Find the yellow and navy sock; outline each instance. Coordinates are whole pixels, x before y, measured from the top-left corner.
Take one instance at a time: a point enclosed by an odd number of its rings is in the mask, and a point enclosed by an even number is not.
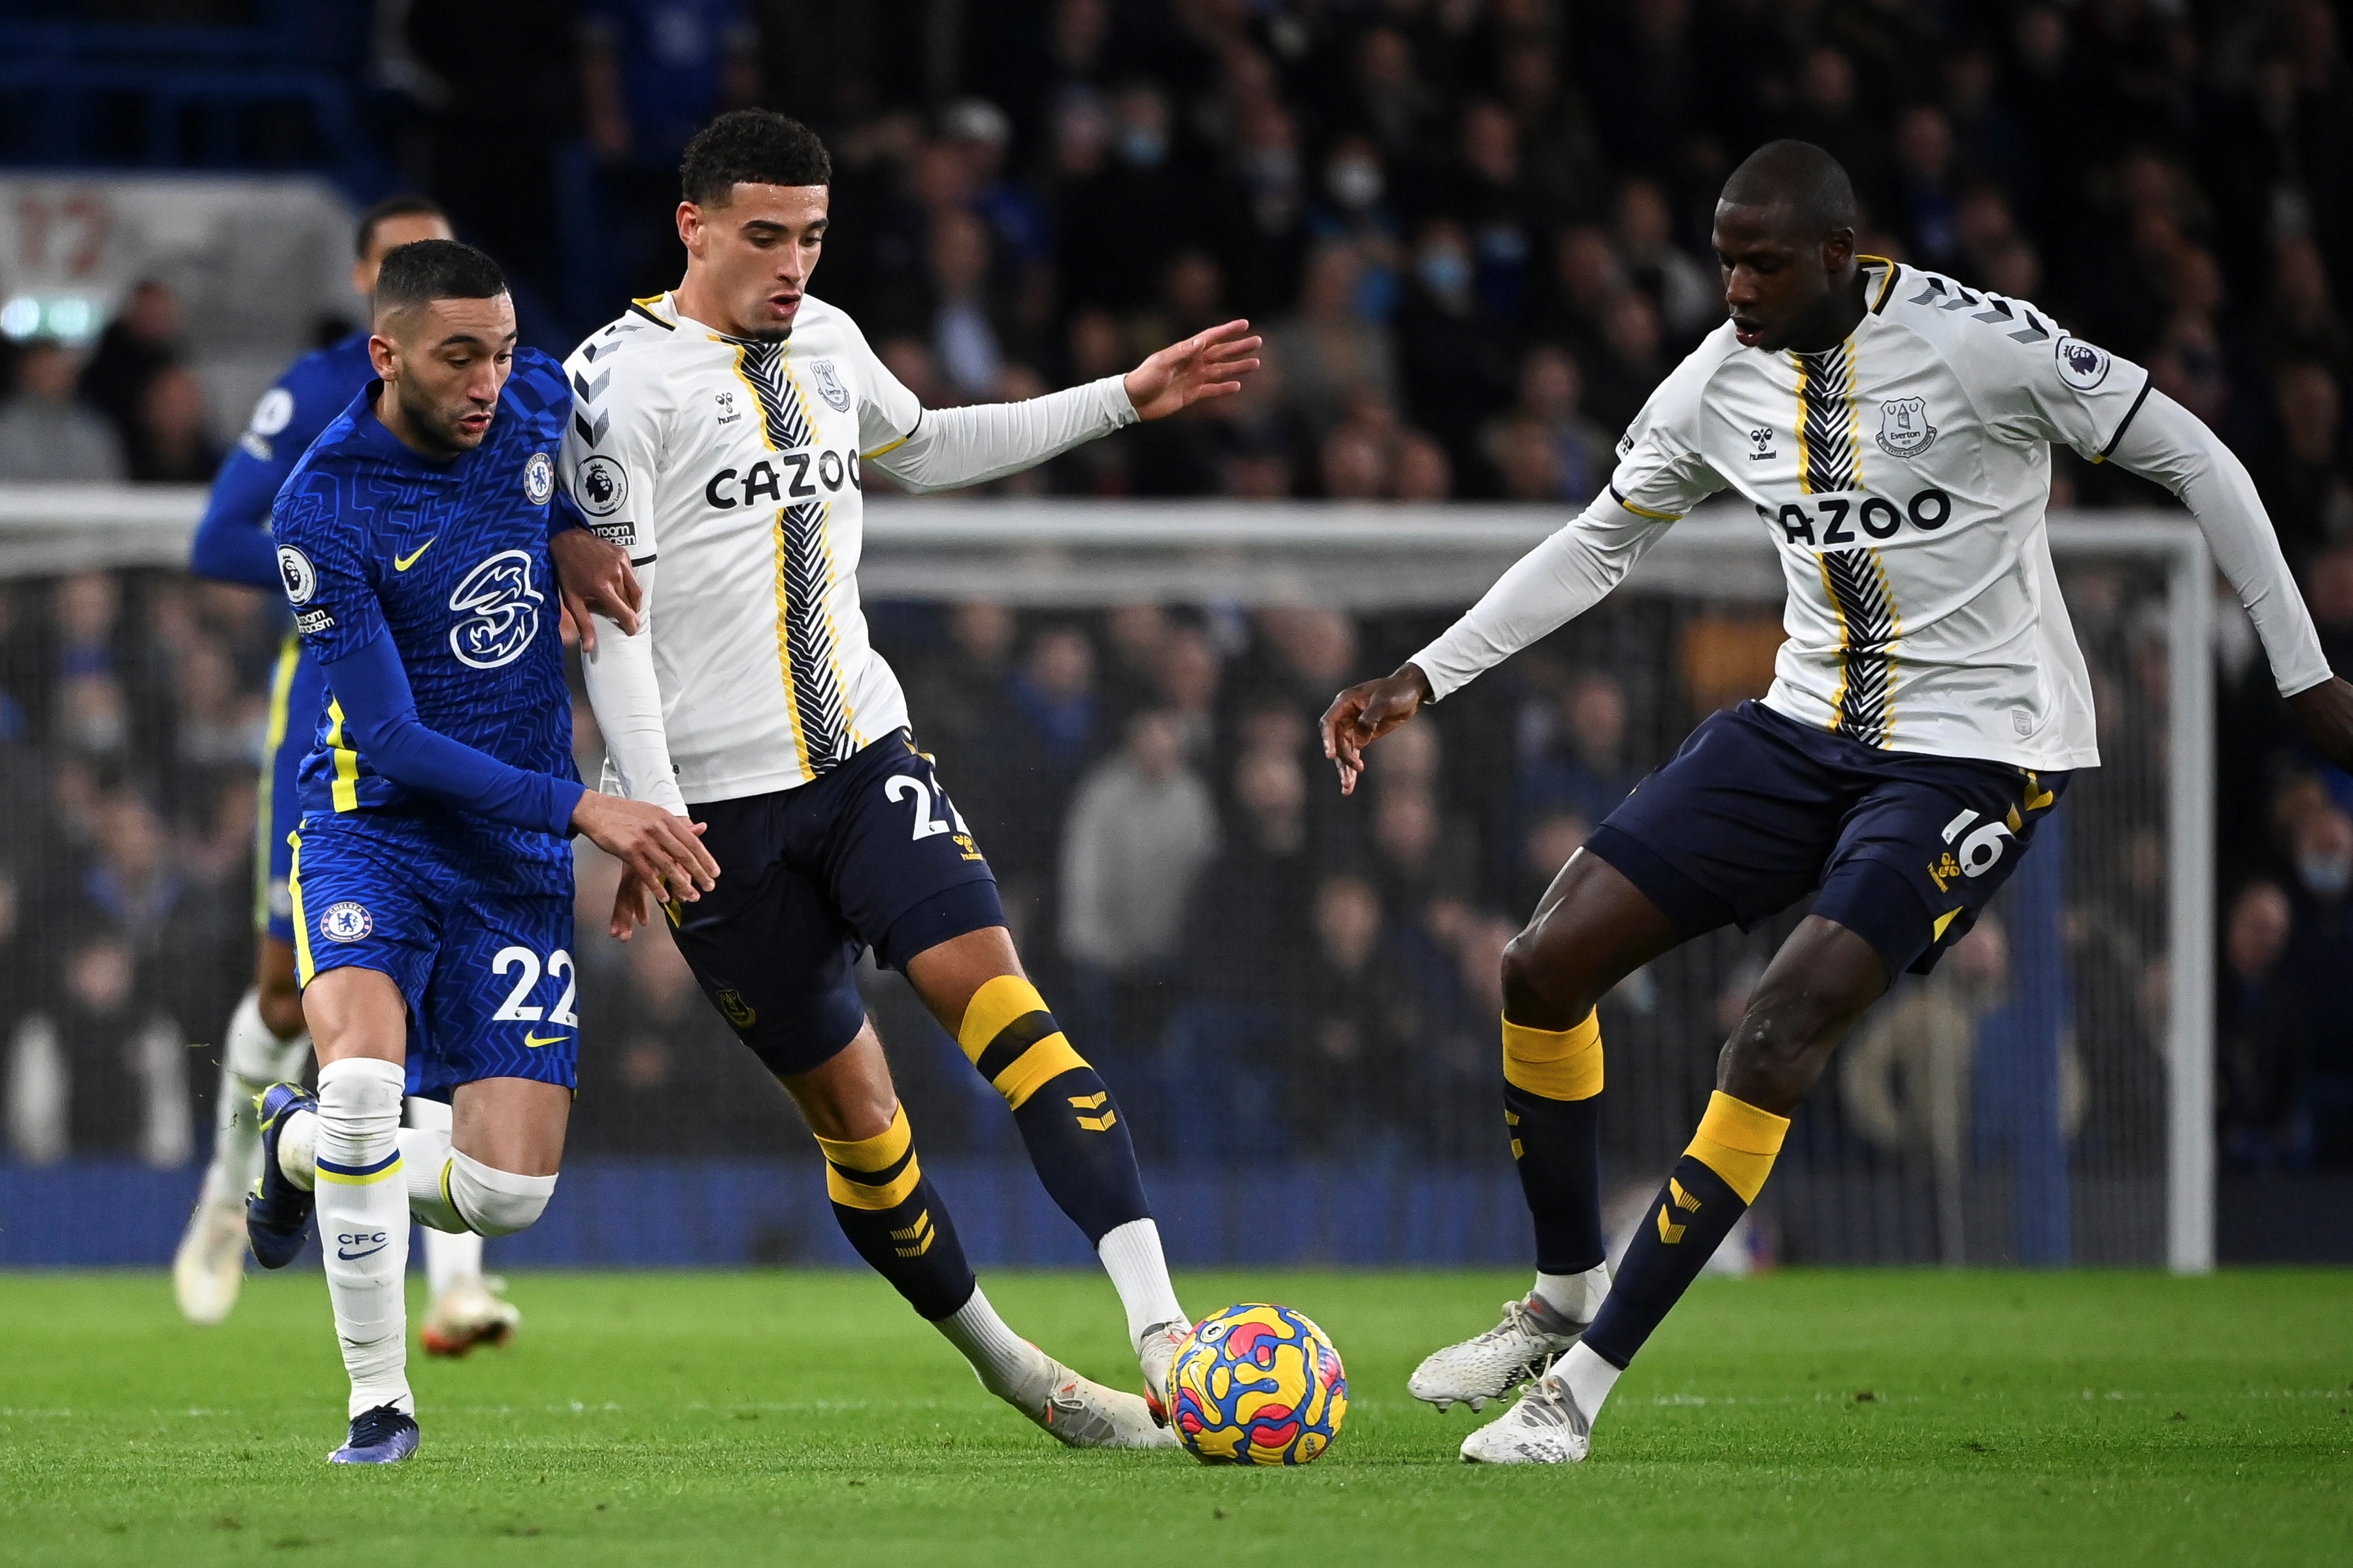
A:
[[[1623,1370],[1760,1192],[1785,1139],[1790,1121],[1716,1090],[1695,1135],[1640,1226],[1617,1271],[1610,1292],[1582,1342],[1609,1363]]]
[[[904,1296],[920,1316],[935,1322],[952,1315],[972,1296],[976,1281],[943,1202],[919,1165],[903,1107],[899,1107],[887,1131],[870,1139],[849,1141],[817,1139],[828,1163],[827,1184],[837,1222],[863,1259]]]
[[[1116,1226],[1151,1216],[1128,1129],[1102,1079],[1069,1042],[1033,984],[1018,975],[998,975],[982,985],[968,1004],[958,1031],[958,1044],[977,1069],[1008,1101],[1043,1186],[1093,1247]]]
[[[1600,1209],[1599,1100],[1603,1084],[1603,1054],[1597,1012],[1568,1031],[1547,1031],[1503,1020],[1505,1118],[1513,1153],[1535,1227],[1539,1274],[1578,1275],[1602,1263],[1606,1253]]]

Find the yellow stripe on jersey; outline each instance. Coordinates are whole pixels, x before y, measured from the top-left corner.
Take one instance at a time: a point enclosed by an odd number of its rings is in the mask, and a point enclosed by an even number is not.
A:
[[[282,644],[272,673],[257,799],[258,826],[254,873],[256,902],[255,921],[257,930],[267,930],[269,913],[271,833],[274,816],[275,761],[278,751],[284,744],[290,722],[290,689],[301,658],[299,635],[290,630]]]
[[[307,986],[315,973],[303,903],[300,872],[301,836],[297,830],[289,836],[292,850],[289,883],[299,985]]]
[[[358,752],[346,742],[344,732],[345,719],[338,701],[331,698],[328,708],[331,723],[328,744],[332,753],[334,778],[331,787],[331,799],[335,811],[343,813],[357,811]]]

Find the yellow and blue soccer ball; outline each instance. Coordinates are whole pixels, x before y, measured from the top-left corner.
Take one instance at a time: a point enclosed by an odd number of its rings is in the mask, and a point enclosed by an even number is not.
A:
[[[1347,1408],[1346,1379],[1340,1355],[1327,1334],[1307,1316],[1287,1307],[1263,1303],[1231,1305],[1200,1321],[1177,1349],[1170,1377],[1170,1419],[1182,1445],[1203,1463],[1294,1467],[1312,1462],[1328,1448],[1341,1430]]]

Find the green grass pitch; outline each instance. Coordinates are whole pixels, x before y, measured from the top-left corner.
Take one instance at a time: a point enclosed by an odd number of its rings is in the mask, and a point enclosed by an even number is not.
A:
[[[1197,1310],[1242,1298],[1282,1300],[1318,1317],[1344,1351],[1353,1398],[1345,1435],[1325,1459],[1302,1471],[1207,1470],[1181,1454],[1068,1454],[983,1394],[944,1343],[872,1279],[838,1272],[522,1276],[512,1283],[526,1321],[510,1349],[413,1367],[426,1435],[419,1458],[393,1471],[332,1471],[321,1461],[339,1434],[343,1393],[319,1277],[255,1279],[230,1324],[206,1331],[178,1321],[161,1275],[0,1275],[0,1560],[9,1563],[695,1564],[1441,1563],[1504,1561],[1620,1564],[2245,1563],[2353,1562],[2353,1275],[2316,1271],[2215,1276],[1797,1271],[1700,1284],[1619,1387],[1583,1468],[1534,1470],[1462,1467],[1454,1457],[1470,1413],[1442,1418],[1408,1399],[1403,1381],[1419,1353],[1485,1324],[1524,1277],[1472,1273],[1196,1273],[1179,1281]],[[995,1274],[987,1284],[1009,1321],[1095,1375],[1132,1384],[1113,1297],[1096,1276]]]

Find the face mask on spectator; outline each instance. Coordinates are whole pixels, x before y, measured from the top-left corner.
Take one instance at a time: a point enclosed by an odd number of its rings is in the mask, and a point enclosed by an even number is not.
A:
[[[1132,125],[1122,130],[1118,142],[1120,155],[1126,163],[1138,168],[1155,168],[1164,161],[1167,151],[1167,140],[1164,132],[1149,125]]]
[[[1370,207],[1380,200],[1385,187],[1382,171],[1377,162],[1366,157],[1345,157],[1332,163],[1327,172],[1327,185],[1335,200],[1352,211],[1360,211]]]
[[[2333,900],[2343,897],[2353,885],[2353,858],[2319,851],[2302,854],[2296,858],[2297,876],[2304,886],[2317,898]]]
[[[1443,297],[1456,296],[1468,287],[1471,278],[1471,263],[1460,249],[1451,246],[1434,246],[1422,250],[1416,258],[1417,272],[1424,285],[1432,294]]]

